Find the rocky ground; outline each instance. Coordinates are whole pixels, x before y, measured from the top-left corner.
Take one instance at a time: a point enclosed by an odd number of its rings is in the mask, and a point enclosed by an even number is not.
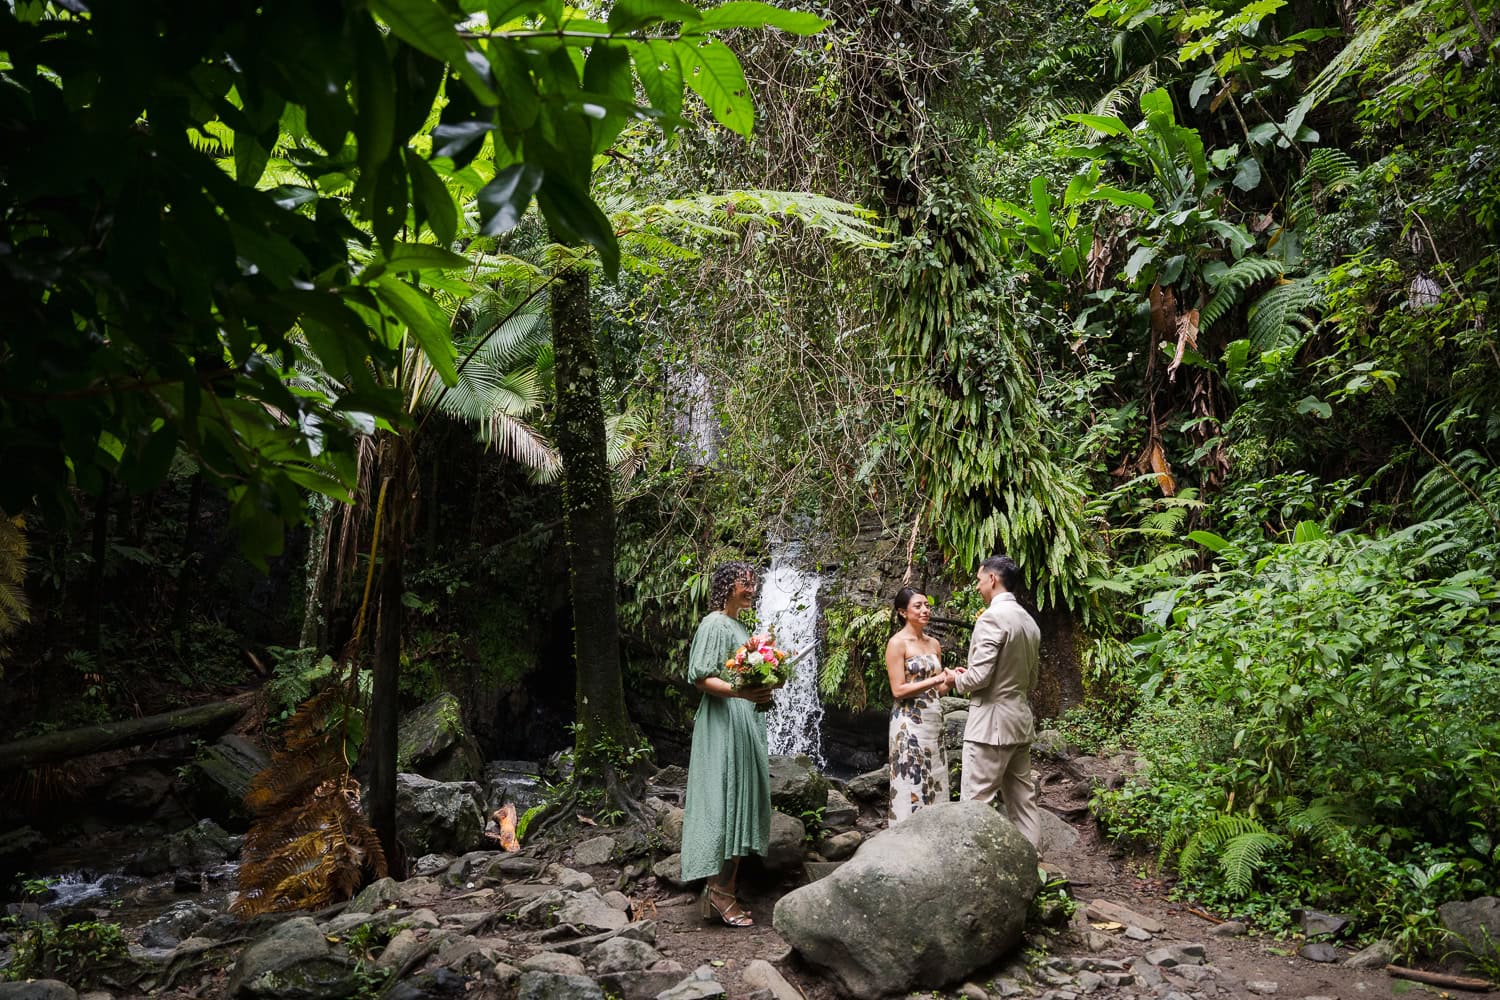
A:
[[[239,997],[461,997],[533,1000],[689,1000],[724,996],[749,1000],[828,1000],[841,995],[833,978],[809,964],[770,923],[777,901],[811,879],[824,876],[882,828],[882,776],[866,775],[833,789],[805,764],[779,758],[773,781],[778,810],[769,857],[745,868],[742,894],[758,923],[737,930],[701,920],[695,895],[676,881],[683,769],[665,768],[649,784],[650,827],[603,828],[575,821],[555,840],[526,846],[521,852],[444,850],[475,836],[476,812],[494,805],[516,773],[502,769],[487,791],[478,784],[403,778],[404,823],[424,826],[429,852],[405,881],[382,880],[350,902],[317,914],[268,916],[244,923],[222,912],[223,898],[199,894],[208,881],[190,872],[211,867],[236,846],[202,823],[173,844],[157,845],[146,863],[166,872],[179,900],[130,932],[131,961],[97,970],[87,983],[0,983],[0,998]],[[1430,988],[1390,978],[1382,955],[1345,948],[1315,921],[1306,940],[1274,940],[1165,898],[1166,885],[1100,840],[1086,809],[1092,784],[1117,780],[1120,763],[1058,754],[1037,757],[1048,821],[1043,864],[1054,882],[1064,877],[1077,909],[1070,916],[1055,894],[1031,912],[1023,940],[955,983],[909,996],[1070,1000],[1078,997],[1207,1000],[1261,996],[1355,998],[1386,997]],[[955,894],[952,905],[924,903],[920,924],[956,923],[963,907]],[[801,818],[822,820],[811,838]],[[845,875],[873,852],[864,851],[850,863]]]

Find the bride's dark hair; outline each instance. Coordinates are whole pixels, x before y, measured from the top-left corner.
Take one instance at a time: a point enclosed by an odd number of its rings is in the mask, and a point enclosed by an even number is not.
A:
[[[757,575],[757,569],[752,563],[740,561],[722,563],[713,570],[710,582],[710,610],[723,610],[735,582],[747,578],[753,581]]]

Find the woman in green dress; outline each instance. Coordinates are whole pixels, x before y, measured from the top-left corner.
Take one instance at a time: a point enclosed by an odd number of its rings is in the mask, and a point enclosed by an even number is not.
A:
[[[714,609],[700,622],[691,649],[687,676],[703,694],[695,718],[686,795],[681,857],[683,881],[707,878],[701,905],[704,919],[717,917],[730,926],[750,926],[754,921],[734,895],[739,860],[748,853],[764,854],[768,846],[771,812],[766,716],[755,708],[773,698],[773,688],[734,689],[722,676],[726,661],[751,637],[736,615],[753,604],[758,574],[749,563],[735,562],[716,567],[711,578],[710,603]]]

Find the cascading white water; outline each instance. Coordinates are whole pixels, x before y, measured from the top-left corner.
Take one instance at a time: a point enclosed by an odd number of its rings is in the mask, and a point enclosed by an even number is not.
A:
[[[821,728],[823,713],[817,687],[816,623],[817,619],[816,595],[820,582],[819,576],[796,567],[791,549],[777,549],[770,570],[763,579],[757,612],[758,628],[772,630],[778,646],[795,654],[806,652],[796,663],[793,675],[785,686],[776,692],[774,704],[768,716],[769,751],[773,754],[807,754],[821,769],[826,763],[822,749]]]

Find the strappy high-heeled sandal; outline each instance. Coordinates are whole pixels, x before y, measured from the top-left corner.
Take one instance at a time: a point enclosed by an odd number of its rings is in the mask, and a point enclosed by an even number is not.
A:
[[[743,908],[733,893],[713,886],[706,886],[700,902],[700,911],[704,921],[711,921],[717,918],[727,925],[733,927],[746,927],[754,925],[754,920]]]

